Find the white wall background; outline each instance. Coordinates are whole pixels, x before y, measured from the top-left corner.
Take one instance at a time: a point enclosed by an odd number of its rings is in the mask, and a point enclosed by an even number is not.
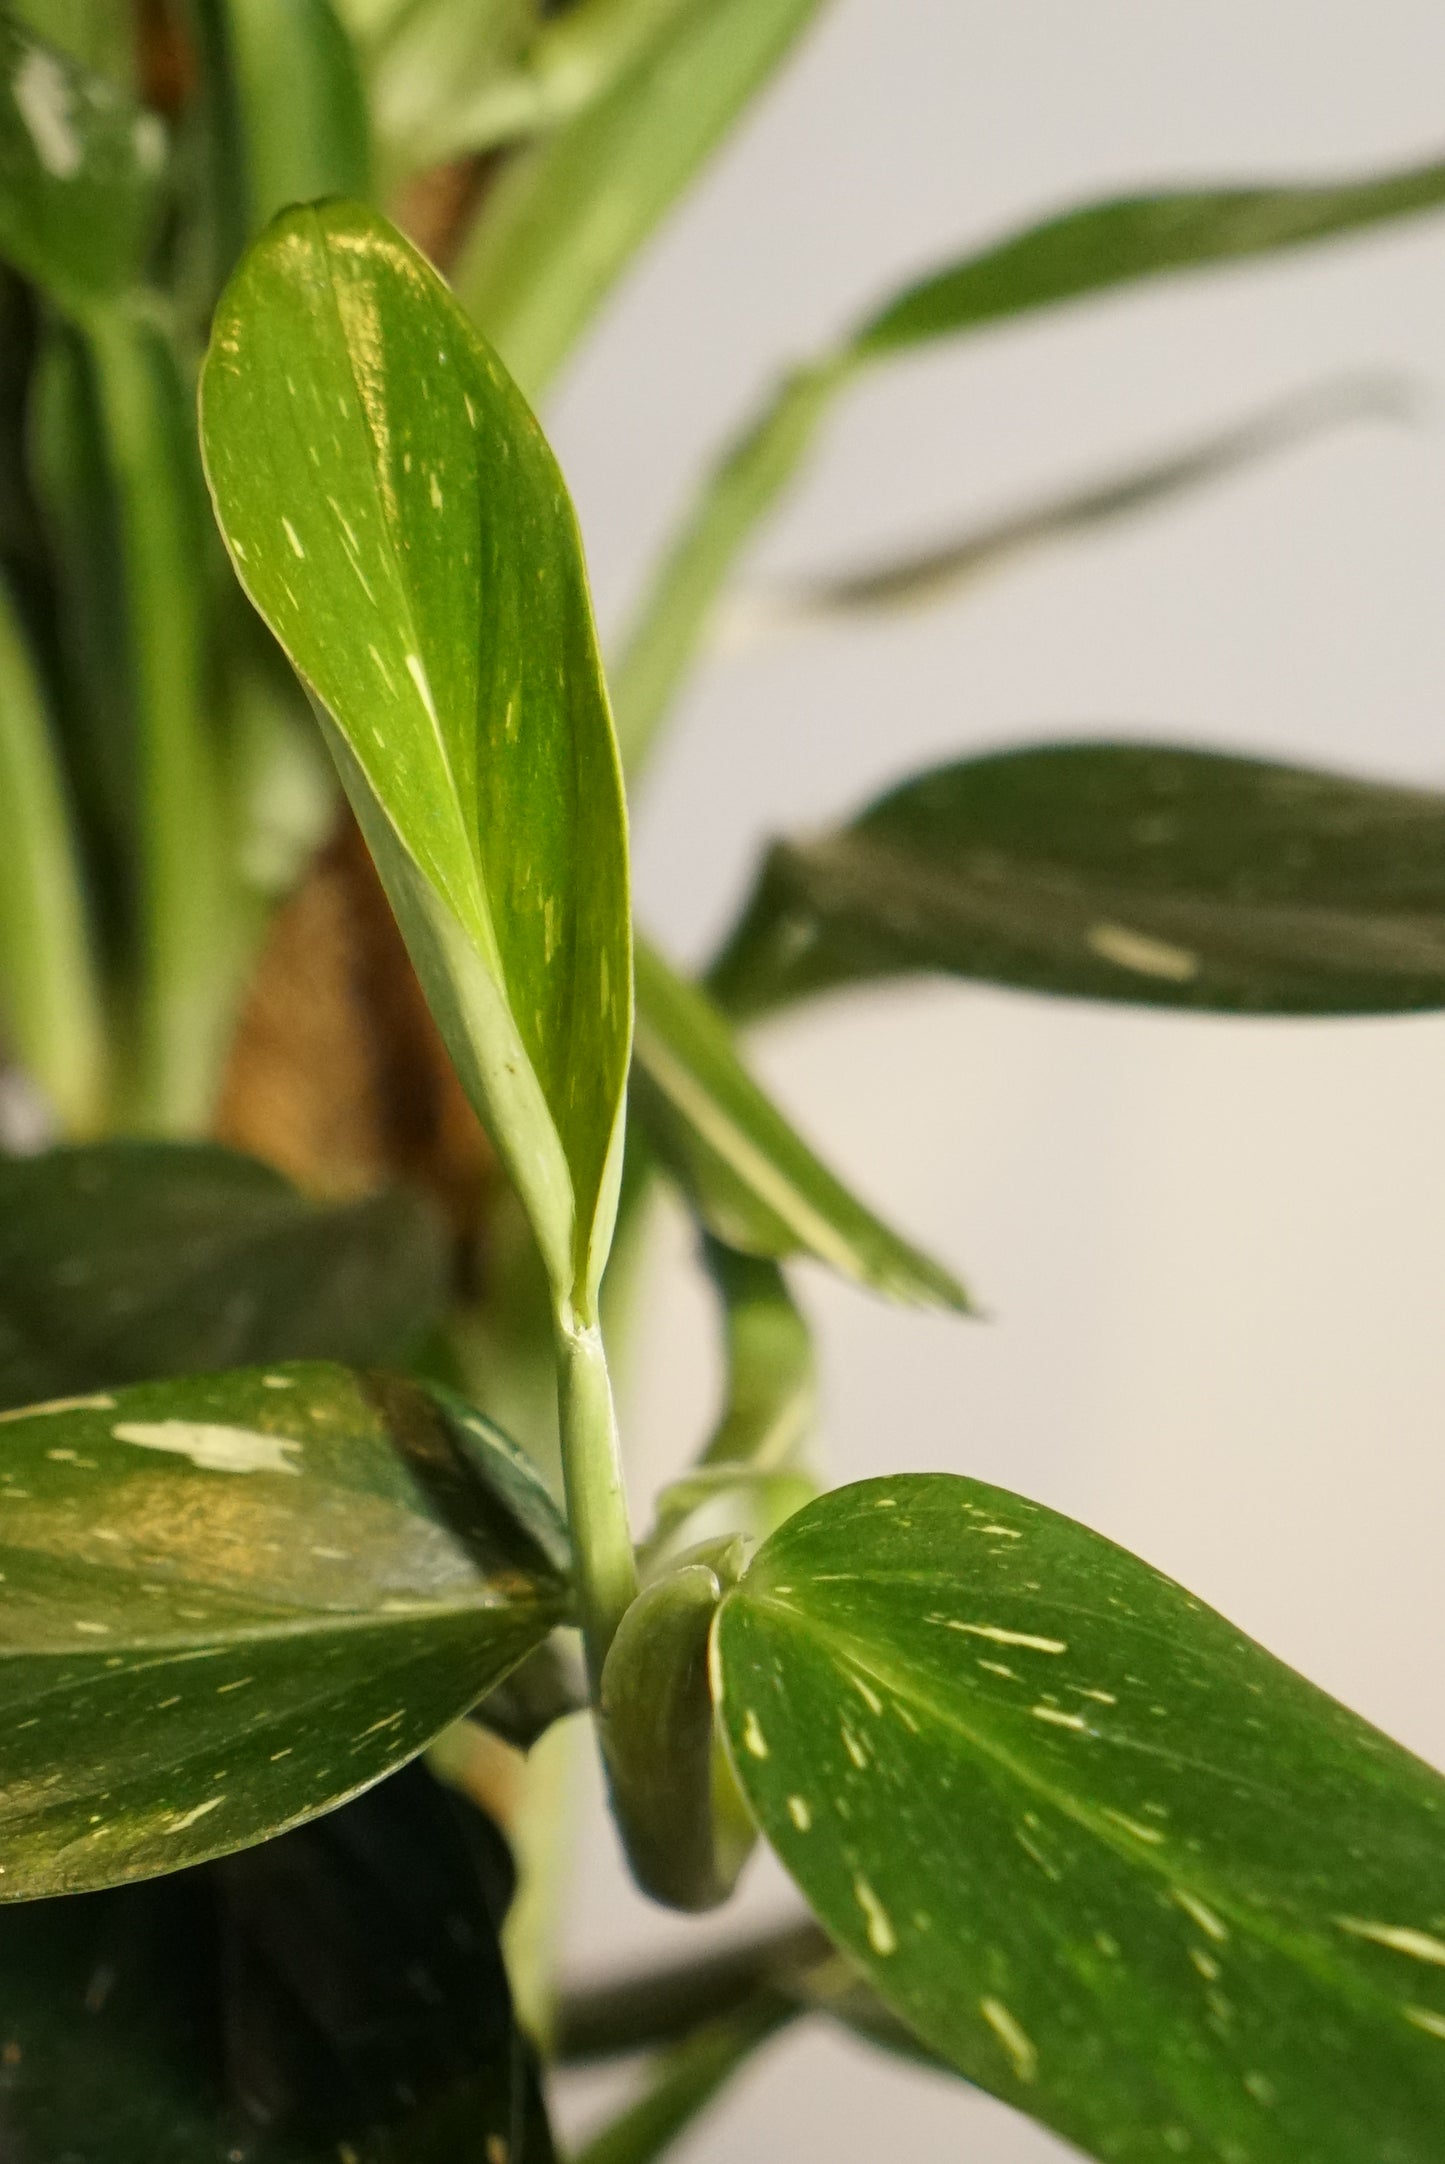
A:
[[[1445,1020],[1290,1024],[1173,1020],[938,985],[839,1002],[776,1027],[757,1058],[808,1129],[893,1217],[966,1271],[995,1318],[971,1327],[892,1312],[817,1278],[804,1286],[823,1339],[826,1463],[839,1480],[892,1467],[953,1468],[1019,1487],[1133,1546],[1417,1750],[1444,1763],[1442,1524],[1445,1520]],[[1445,217],[1266,266],[1172,285],[931,351],[856,391],[752,571],[818,569],[915,540],[1345,371],[1397,367],[1431,395],[1413,429],[1362,424],[1090,545],[1045,557],[933,615],[807,636],[719,661],[689,696],[636,821],[641,910],[681,954],[699,957],[730,916],[764,836],[842,814],[890,779],[965,748],[1084,730],[1234,746],[1445,782],[1445,451],[1437,416],[1445,373]],[[697,466],[777,367],[828,337],[901,278],[1072,197],[1156,182],[1329,175],[1434,153],[1445,143],[1445,12],[1423,0],[1181,0],[837,1],[808,48],[636,273],[552,409],[553,432],[582,509],[602,611],[614,623]],[[686,2162],[1046,2164],[1062,2145],[957,2085],[906,2072],[819,2029],[775,2047],[683,2148]],[[712,1319],[676,1237],[634,1394],[634,1448],[643,1479],[680,1459],[703,1428],[714,1371]],[[600,1819],[582,1842],[571,1952],[581,1975],[695,1936],[628,1894]],[[744,1903],[752,1917],[789,1898],[765,1868]]]

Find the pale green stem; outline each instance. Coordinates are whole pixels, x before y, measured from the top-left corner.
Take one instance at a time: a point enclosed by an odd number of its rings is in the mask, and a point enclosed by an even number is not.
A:
[[[609,1373],[600,1330],[564,1314],[557,1328],[558,1400],[565,1491],[574,1558],[575,1579],[594,1704],[599,1703],[602,1667],[619,1623],[639,1588],[623,1478],[620,1448]]]
[[[674,694],[703,646],[718,599],[741,555],[802,464],[833,397],[855,365],[845,352],[799,369],[785,380],[755,421],[735,440],[702,488],[690,514],[662,562],[610,679],[623,763],[631,780],[639,773]]]
[[[123,542],[122,573],[138,723],[142,967],[138,1117],[141,1125],[173,1133],[203,1129],[211,1108],[237,961],[230,914],[232,870],[216,757],[204,713],[204,630],[203,531],[188,489],[185,422],[159,332],[119,310],[87,323]]]
[[[47,1097],[64,1130],[71,1135],[92,1132],[103,1120],[105,1049],[103,1018],[90,941],[77,842],[42,691],[9,590],[0,583],[0,800],[5,812],[6,839],[0,851],[0,1014],[9,1048]]]

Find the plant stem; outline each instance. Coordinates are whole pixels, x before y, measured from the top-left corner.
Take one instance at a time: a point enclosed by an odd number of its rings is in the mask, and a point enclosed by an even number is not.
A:
[[[562,2065],[596,2062],[676,2043],[702,2024],[733,2013],[763,1987],[781,1983],[833,1956],[831,1943],[818,1925],[806,1919],[699,1960],[674,1963],[613,1982],[567,1994],[555,2014],[555,2056]]]
[[[799,2015],[799,2007],[781,1994],[763,1989],[728,2015],[698,2030],[662,2056],[644,2095],[574,2154],[573,2164],[647,2164],[664,2154],[682,2131],[695,2120],[755,2052]]]
[[[126,610],[139,730],[142,985],[139,1104],[141,1124],[164,1131],[192,1132],[205,1126],[235,976],[230,857],[216,753],[203,711],[205,530],[190,438],[184,394],[166,340],[155,326],[119,310],[95,315],[87,324],[121,529]]]
[[[558,1402],[565,1490],[575,1562],[577,1592],[593,1700],[599,1704],[602,1666],[620,1620],[638,1591],[638,1579],[626,1501],[611,1384],[600,1329],[563,1314],[557,1328]]]
[[[630,779],[639,773],[672,697],[703,642],[717,600],[742,551],[804,461],[831,401],[854,364],[846,351],[797,369],[783,381],[759,414],[732,443],[703,486],[683,527],[665,556],[611,677],[619,746]]]
[[[104,1025],[89,935],[77,838],[42,691],[10,592],[0,583],[0,800],[5,807],[8,838],[0,857],[0,1004],[10,1049],[43,1091],[68,1135],[87,1134],[102,1124],[104,1093]]]

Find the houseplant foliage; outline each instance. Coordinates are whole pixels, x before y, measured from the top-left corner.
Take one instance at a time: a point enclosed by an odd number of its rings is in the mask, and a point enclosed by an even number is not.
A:
[[[35,2163],[547,2163],[546,2060],[652,2050],[646,2090],[584,2153],[617,2164],[660,2156],[739,2064],[792,2021],[828,2017],[979,2084],[1101,2160],[1428,2164],[1445,2126],[1445,1782],[1140,1560],[1035,1502],[959,1477],[902,1472],[822,1494],[808,1458],[814,1363],[787,1266],[808,1257],[875,1295],[970,1314],[970,1292],[828,1167],[747,1067],[749,1021],[853,983],[928,973],[1077,997],[1247,1014],[1402,1013],[1445,1007],[1445,797],[1197,750],[1066,741],[903,776],[837,833],[777,843],[705,980],[687,982],[630,917],[626,803],[747,546],[852,381],[903,351],[1152,279],[1301,247],[1445,206],[1445,164],[1283,186],[1162,193],[1068,209],[913,283],[764,397],[695,493],[612,667],[603,670],[572,504],[532,406],[653,228],[821,11],[819,0],[199,0],[32,0],[0,11],[0,788],[0,1008],[10,1096],[47,1144],[0,1158],[0,2148]],[[559,2006],[533,1940],[502,1940],[512,1869],[471,1767],[582,1709],[596,1728],[622,1845],[643,1888],[683,1911],[725,1902],[759,1835],[780,1855],[817,1923]],[[241,1097],[292,918],[351,868],[394,988],[363,1019],[431,1045],[471,1180],[384,1134],[363,1164]],[[713,1434],[634,1539],[604,1331],[646,1330],[623,1271],[662,1181],[694,1217],[725,1337],[727,1393]],[[848,582],[779,598],[803,615],[927,597],[1016,554],[1203,483],[1360,403],[1332,391]],[[549,1873],[525,1779],[508,1817],[533,1881]],[[282,973],[282,1044],[310,1025]]]

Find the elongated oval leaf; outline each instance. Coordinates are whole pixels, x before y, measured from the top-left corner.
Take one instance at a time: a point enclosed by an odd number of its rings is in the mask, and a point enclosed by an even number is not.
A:
[[[158,120],[135,105],[123,91],[29,31],[7,10],[0,18],[0,253],[70,313],[81,313],[120,294],[138,280],[152,238],[160,174],[165,161],[165,135]]]
[[[414,1755],[543,1640],[565,1610],[564,1543],[544,1493],[499,1432],[415,1386],[320,1364],[140,1386],[4,1416],[0,1427],[0,1725],[7,1740],[0,1789],[0,1899],[86,1890],[167,1871],[248,1845],[335,1806]]]
[[[751,901],[709,980],[729,1012],[748,1015],[826,989],[899,974],[937,972],[1088,998],[1245,1013],[1332,1014],[1397,1012],[1445,1007],[1445,796],[1225,755],[1161,746],[1096,743],[1030,748],[944,766],[899,786],[836,835],[772,850]]]
[[[720,1610],[714,1657],[732,1763],[761,1825],[820,1916],[890,2005],[959,2070],[1103,2159],[1152,2164],[1193,2156],[1261,2164],[1431,2164],[1445,2116],[1445,1780],[1266,1654],[1172,1582],[1080,1525],[984,1484],[937,1474],[866,1482],[821,1499],[776,1533]]]
[[[711,1233],[730,1246],[758,1256],[811,1255],[856,1281],[901,1300],[968,1310],[968,1296],[953,1276],[893,1233],[836,1179],[744,1068],[723,1018],[706,995],[677,976],[652,949],[639,942],[637,953],[638,1011],[633,1085],[638,1117],[663,1163],[686,1190]]]
[[[574,516],[552,456],[520,396],[427,264],[384,222],[356,207],[335,205],[283,215],[249,254],[219,307],[202,386],[203,445],[218,516],[242,582],[326,714],[345,779],[461,1072],[528,1205],[555,1284],[590,1301],[610,1236],[630,1029],[630,971],[625,822],[621,786]]]
[[[271,1168],[215,1145],[118,1142],[49,1152],[30,1159],[0,1160],[0,1408],[109,1386],[232,1366],[297,1359],[386,1362],[406,1354],[443,1311],[447,1289],[447,1244],[442,1224],[421,1198],[399,1190],[329,1207],[310,1204]]]
[[[516,2031],[497,1933],[510,1870],[496,1830],[414,1765],[322,1821],[231,1859],[146,1884],[0,1911],[0,2046],[7,2072],[0,2122],[17,2158],[66,2158],[69,2164],[211,2164],[240,2153],[252,2164],[428,2164],[471,2143],[506,2142],[514,2164],[550,2164],[553,2153],[528,2051]]]
[[[962,261],[936,271],[897,295],[855,334],[851,350],[870,356],[1142,280],[1275,253],[1439,207],[1445,200],[1445,162],[1433,161],[1413,168],[1327,184],[1176,190],[1110,200],[1062,212]]]

